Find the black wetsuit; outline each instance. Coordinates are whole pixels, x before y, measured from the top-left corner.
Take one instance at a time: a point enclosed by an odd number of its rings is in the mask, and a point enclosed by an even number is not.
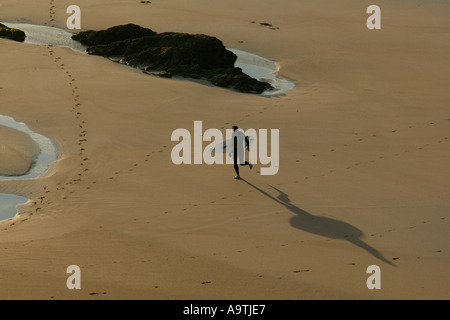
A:
[[[238,137],[234,134],[234,151],[233,149],[234,168],[237,175],[238,177],[239,175],[239,165],[244,166],[249,165],[251,164],[247,161],[244,162],[242,161],[244,158],[243,141],[238,141]],[[248,151],[249,149],[249,137],[245,136],[245,143],[247,147]],[[239,162],[238,160],[239,157]]]

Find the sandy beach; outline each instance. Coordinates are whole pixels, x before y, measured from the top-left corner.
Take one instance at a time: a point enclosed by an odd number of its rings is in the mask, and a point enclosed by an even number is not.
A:
[[[366,26],[368,1],[296,0],[270,1],[266,0],[230,1],[190,0],[155,0],[146,5],[138,1],[77,0],[82,12],[82,30],[99,30],[131,22],[159,32],[169,31],[211,35],[219,39],[228,47],[251,52],[280,63],[280,75],[294,82],[296,87],[282,95],[269,97],[242,93],[191,81],[152,77],[102,57],[86,55],[66,48],[34,45],[0,39],[0,113],[27,124],[29,128],[53,140],[61,154],[47,175],[35,179],[0,181],[0,193],[15,194],[31,199],[14,219],[0,222],[0,299],[248,299],[450,299],[450,269],[449,98],[450,3],[443,1],[376,1],[382,11],[382,30],[369,30]],[[234,180],[233,165],[173,165],[171,133],[181,127],[193,132],[194,121],[203,121],[203,128],[230,129],[234,124],[245,129],[280,129],[280,167],[277,175],[260,175],[261,165],[241,169],[242,180]],[[0,20],[66,28],[70,1],[3,0],[0,5]],[[28,137],[0,126],[0,171],[24,169],[31,154],[20,158],[12,150],[30,150]],[[67,266],[78,265],[82,271],[81,290],[67,289]],[[367,289],[367,268],[374,264],[381,268],[381,290]]]

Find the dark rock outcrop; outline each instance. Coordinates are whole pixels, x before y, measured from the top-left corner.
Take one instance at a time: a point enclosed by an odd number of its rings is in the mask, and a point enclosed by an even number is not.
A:
[[[0,38],[5,38],[20,42],[22,42],[25,40],[26,36],[25,32],[22,31],[18,29],[12,28],[7,27],[7,26],[0,23]]]
[[[181,76],[186,78],[205,79],[217,86],[233,88],[242,92],[255,93],[261,93],[272,88],[270,84],[256,80],[247,75],[239,68],[234,67],[237,57],[234,53],[226,49],[222,42],[217,38],[200,34],[195,35],[183,33],[176,33],[168,32],[159,34],[151,30],[132,24],[118,26],[102,31],[87,31],[76,34],[72,38],[88,46],[87,53],[100,56],[120,58],[121,63],[141,68],[147,72],[157,74],[164,77]]]

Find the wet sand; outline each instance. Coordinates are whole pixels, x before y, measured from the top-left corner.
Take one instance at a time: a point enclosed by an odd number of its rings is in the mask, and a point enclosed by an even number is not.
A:
[[[16,130],[7,128],[0,125],[0,175],[7,176],[19,176],[28,172],[39,152],[39,146],[26,134]]]
[[[0,181],[0,192],[19,194],[31,200],[14,220],[0,223],[0,274],[0,299],[443,299],[450,297],[448,271],[450,264],[449,224],[448,149],[448,62],[449,4],[438,1],[378,1],[382,9],[382,31],[368,31],[366,9],[372,1],[283,1],[275,6],[271,0],[217,2],[213,7],[208,0],[184,1],[168,0],[142,4],[138,1],[80,0],[76,3],[83,9],[82,28],[98,30],[131,22],[162,32],[169,31],[212,34],[229,46],[281,62],[280,74],[297,85],[283,96],[267,98],[184,81],[149,77],[103,58],[83,55],[70,49],[22,44],[0,39],[0,78],[1,114],[16,117],[60,146],[61,157],[45,177],[24,181]],[[170,159],[172,130],[185,128],[191,131],[195,120],[203,120],[204,128],[227,129],[236,124],[243,128],[280,129],[280,170],[276,176],[261,176],[259,164],[251,171],[241,168],[243,181],[235,181],[232,166],[174,165]],[[67,2],[55,0],[46,2],[2,0],[2,20],[65,26]],[[75,264],[82,268],[82,290],[72,292],[66,288],[67,267]],[[366,285],[368,265],[380,265],[382,290],[368,290]]]

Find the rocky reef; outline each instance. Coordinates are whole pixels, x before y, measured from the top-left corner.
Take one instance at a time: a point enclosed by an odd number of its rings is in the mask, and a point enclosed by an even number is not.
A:
[[[252,78],[234,66],[237,58],[234,53],[226,49],[223,43],[217,38],[201,34],[174,33],[174,32],[157,33],[149,29],[132,24],[112,27],[101,31],[86,31],[73,35],[71,38],[89,47],[86,53],[105,57],[120,59],[120,62],[143,70],[148,73],[156,74],[163,77],[181,76],[186,78],[205,79],[217,86],[235,89],[242,92],[258,94],[273,88],[270,84]]]
[[[12,28],[7,27],[7,26],[0,23],[0,38],[5,38],[20,42],[22,42],[25,40],[26,36],[25,32],[22,31],[18,29]]]

